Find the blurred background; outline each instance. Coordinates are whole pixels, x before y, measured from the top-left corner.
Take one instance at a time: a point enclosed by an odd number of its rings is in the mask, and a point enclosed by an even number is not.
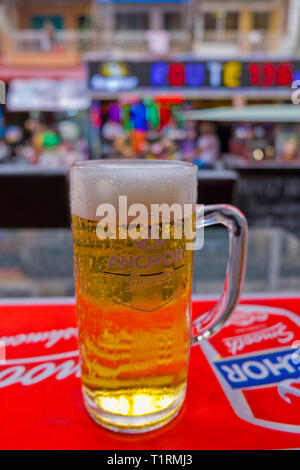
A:
[[[300,78],[300,0],[175,0],[171,1],[81,0],[0,0],[0,79],[6,83],[7,100],[0,110],[0,293],[1,297],[58,296],[73,295],[72,256],[68,193],[68,168],[73,162],[95,158],[130,158],[186,160],[198,165],[199,203],[233,203],[247,215],[250,228],[249,259],[245,292],[298,292],[300,286],[300,108],[297,104],[297,82]],[[207,229],[204,249],[195,256],[194,294],[215,294],[221,292],[227,257],[227,239],[222,229]]]

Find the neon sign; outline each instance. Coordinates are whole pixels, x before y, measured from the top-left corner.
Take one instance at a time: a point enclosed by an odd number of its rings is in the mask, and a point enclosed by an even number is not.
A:
[[[155,62],[151,64],[151,86],[190,87],[195,87],[207,85],[211,87],[218,87],[237,88],[243,86],[268,87],[280,86],[285,87],[290,87],[292,80],[292,64],[287,62],[277,64],[268,62],[267,63],[251,62],[247,64],[249,77],[245,76],[245,62],[237,61],[219,62],[221,61],[212,61],[208,62],[189,62],[185,63],[181,62],[175,62],[171,63],[163,62]]]
[[[125,90],[131,90],[135,89],[138,85],[139,81],[136,76],[131,75],[129,65],[123,62],[119,62],[109,61],[108,62],[104,62],[99,65],[97,73],[91,76],[90,83],[92,89],[97,90],[101,90],[109,92],[115,92]]]
[[[177,89],[227,89],[231,90],[242,89],[290,88],[293,78],[300,70],[300,61],[278,61],[226,60],[217,60],[203,61],[199,60],[177,61],[113,61],[102,61],[92,60],[88,62],[88,71],[89,89],[98,92],[114,92],[126,90],[145,89],[162,89],[166,88]]]
[[[293,78],[291,64],[287,62],[279,63],[277,66],[273,63],[268,62],[263,64],[255,63],[250,63],[249,66],[250,84],[253,86],[264,86],[268,87],[277,86],[290,86]]]
[[[136,88],[138,84],[138,80],[137,77],[102,77],[98,75],[94,75],[91,80],[91,84],[94,90],[104,90],[109,92],[113,92],[123,90],[131,90]]]

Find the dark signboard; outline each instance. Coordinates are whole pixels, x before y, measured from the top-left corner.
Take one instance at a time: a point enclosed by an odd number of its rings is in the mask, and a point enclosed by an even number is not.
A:
[[[106,93],[125,92],[145,89],[158,90],[198,90],[202,89],[245,90],[253,89],[266,90],[290,89],[293,80],[300,77],[300,61],[226,60],[214,60],[206,61],[196,60],[174,61],[163,60],[153,61],[128,61],[92,60],[87,62],[88,72],[88,88],[96,94]]]
[[[300,197],[300,169],[296,167],[261,168],[245,168],[236,168],[240,176],[238,184],[238,206],[246,216],[250,226],[255,227],[279,227],[300,237],[300,221],[299,217]]]

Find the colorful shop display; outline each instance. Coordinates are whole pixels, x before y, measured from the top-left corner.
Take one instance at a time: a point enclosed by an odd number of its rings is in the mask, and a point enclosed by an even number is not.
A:
[[[218,134],[219,144],[222,153],[234,153],[254,162],[279,158],[291,161],[298,156],[298,148],[297,139],[291,137],[291,131],[276,131],[276,126],[267,124],[269,119],[261,119],[261,125],[256,126],[254,121],[249,127],[243,118],[236,120],[241,126],[231,125],[230,118],[241,111],[245,105],[255,102],[262,105],[269,102],[281,107],[286,102],[290,102],[292,84],[300,78],[300,60],[256,57],[239,59],[231,58],[207,60],[190,55],[156,60],[146,58],[117,60],[98,57],[87,58],[87,87],[89,95],[93,102],[91,113],[91,121],[101,136],[101,155],[105,157],[116,156],[152,158],[180,158],[193,160],[199,153],[200,122],[193,113],[204,113],[200,120],[217,123],[213,132]],[[226,105],[229,117],[215,119],[211,113],[223,111],[221,107]],[[282,115],[282,111],[272,113],[280,123]],[[291,105],[287,113],[291,115]],[[286,135],[279,139],[278,134]]]
[[[166,97],[162,95],[155,98],[147,97],[141,100],[137,97],[124,97],[118,101],[93,101],[90,112],[90,117],[93,128],[99,131],[101,136],[102,148],[102,154],[103,158],[116,157],[130,158],[134,157],[155,158],[169,158],[176,159],[180,158],[179,153],[179,143],[185,138],[185,132],[182,121],[176,118],[177,112],[179,108],[184,102],[184,98],[180,96]]]
[[[267,104],[262,105],[254,105],[242,106],[237,108],[227,107],[222,107],[214,109],[193,110],[181,113],[183,117],[194,122],[203,122],[208,121],[220,124],[226,124],[230,129],[230,136],[228,139],[228,154],[222,159],[231,165],[240,164],[245,165],[249,164],[272,165],[292,164],[299,165],[300,161],[300,107],[292,104]]]
[[[77,161],[89,158],[87,141],[84,137],[82,112],[76,112],[68,113],[41,112],[29,111],[31,112],[15,113],[6,112],[3,118],[3,122],[0,126],[0,164],[19,164],[25,166],[32,165],[47,168],[67,168]],[[14,121],[18,124],[9,124]]]

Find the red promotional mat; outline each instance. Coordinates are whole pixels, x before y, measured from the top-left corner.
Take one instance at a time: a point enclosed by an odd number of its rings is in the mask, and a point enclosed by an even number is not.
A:
[[[1,303],[0,308],[0,386],[0,449],[101,449],[112,450],[131,449],[161,450],[202,449],[283,449],[300,447],[300,298],[254,298],[243,300],[228,323],[211,340],[193,348],[191,354],[187,397],[183,409],[175,420],[162,429],[137,436],[120,435],[103,429],[94,423],[85,411],[81,397],[75,322],[75,307],[72,301],[34,301]],[[193,316],[206,311],[215,303],[207,300],[194,300],[193,305]],[[4,361],[4,342],[6,346],[6,361]]]

